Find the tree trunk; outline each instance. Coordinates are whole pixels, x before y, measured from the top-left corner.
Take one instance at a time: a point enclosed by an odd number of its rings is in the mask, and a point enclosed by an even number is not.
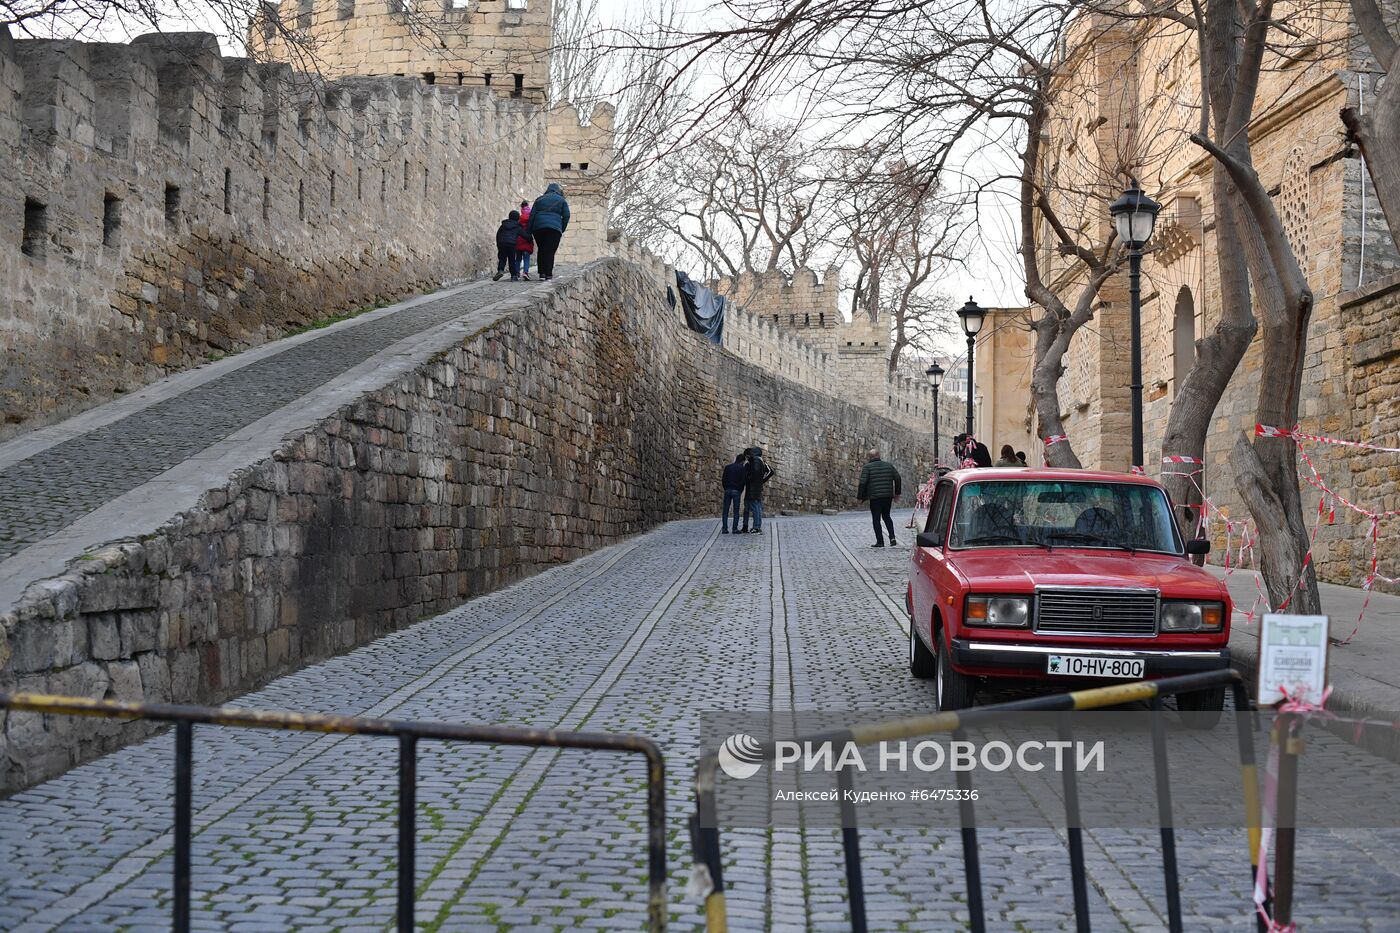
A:
[[[1199,525],[1203,503],[1205,444],[1215,410],[1257,331],[1257,323],[1252,313],[1247,270],[1239,263],[1221,262],[1221,318],[1213,333],[1196,342],[1196,357],[1171,406],[1162,446],[1162,456],[1189,457],[1202,463],[1163,464],[1161,480],[1176,506],[1184,529],[1189,536]],[[1223,168],[1217,167],[1212,177],[1213,202],[1218,206],[1216,228],[1217,244],[1240,242],[1240,231],[1236,189]]]
[[[1063,372],[1063,360],[1073,333],[1065,333],[1065,323],[1048,312],[1033,324],[1036,340],[1035,363],[1032,372],[1031,395],[1042,442],[1047,438],[1065,434],[1058,395],[1058,382]],[[1081,468],[1082,464],[1075,453],[1069,439],[1045,446],[1044,451],[1045,462],[1048,466],[1060,468]]]
[[[1293,441],[1286,438],[1256,438],[1254,444],[1243,434],[1236,442],[1230,458],[1238,489],[1258,528],[1258,560],[1271,607],[1297,614],[1319,614],[1321,609],[1313,565],[1307,558],[1307,533],[1302,523],[1296,482],[1291,486],[1280,487],[1259,455],[1258,447],[1262,444],[1286,446],[1290,457],[1293,451]],[[1276,492],[1280,488],[1293,491],[1293,504],[1281,501]],[[1272,516],[1272,520],[1261,520],[1261,516]]]

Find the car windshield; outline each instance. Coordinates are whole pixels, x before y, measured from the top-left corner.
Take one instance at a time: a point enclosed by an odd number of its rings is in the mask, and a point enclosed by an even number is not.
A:
[[[949,543],[954,548],[1003,547],[1010,545],[1117,549],[1181,553],[1181,546],[1164,492],[1152,485],[1087,481],[1001,480],[966,483],[959,492]]]

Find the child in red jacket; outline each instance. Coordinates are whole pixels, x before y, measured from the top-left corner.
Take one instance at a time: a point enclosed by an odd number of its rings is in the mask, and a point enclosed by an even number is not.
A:
[[[533,239],[528,232],[528,223],[531,207],[530,202],[522,201],[520,205],[520,222],[524,232],[518,237],[516,247],[520,260],[521,271],[519,276],[523,279],[529,280],[529,266],[534,247]]]

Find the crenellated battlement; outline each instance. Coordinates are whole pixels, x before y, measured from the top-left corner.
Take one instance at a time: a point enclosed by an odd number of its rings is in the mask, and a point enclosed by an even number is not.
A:
[[[297,73],[285,65],[220,57],[214,38],[203,34],[145,36],[128,45],[12,39],[0,30],[0,155],[8,166],[0,181],[0,324],[5,333],[0,436],[31,426],[215,356],[263,342],[314,320],[482,270],[494,259],[493,230],[512,205],[543,190],[547,166],[546,120],[534,102],[467,86],[429,86],[417,78],[351,77],[329,80]]]
[[[261,16],[249,28],[249,46],[260,57],[306,64],[325,76],[382,75],[417,77],[429,84],[480,87],[496,94],[543,102],[548,79],[552,16],[549,0],[287,0],[263,5]]]

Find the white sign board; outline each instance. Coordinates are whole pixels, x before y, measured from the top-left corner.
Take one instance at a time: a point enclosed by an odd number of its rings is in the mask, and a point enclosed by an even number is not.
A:
[[[1260,631],[1260,653],[1257,702],[1262,708],[1283,701],[1285,692],[1289,698],[1321,705],[1327,677],[1327,652],[1329,641],[1329,617],[1323,616],[1264,614]]]

